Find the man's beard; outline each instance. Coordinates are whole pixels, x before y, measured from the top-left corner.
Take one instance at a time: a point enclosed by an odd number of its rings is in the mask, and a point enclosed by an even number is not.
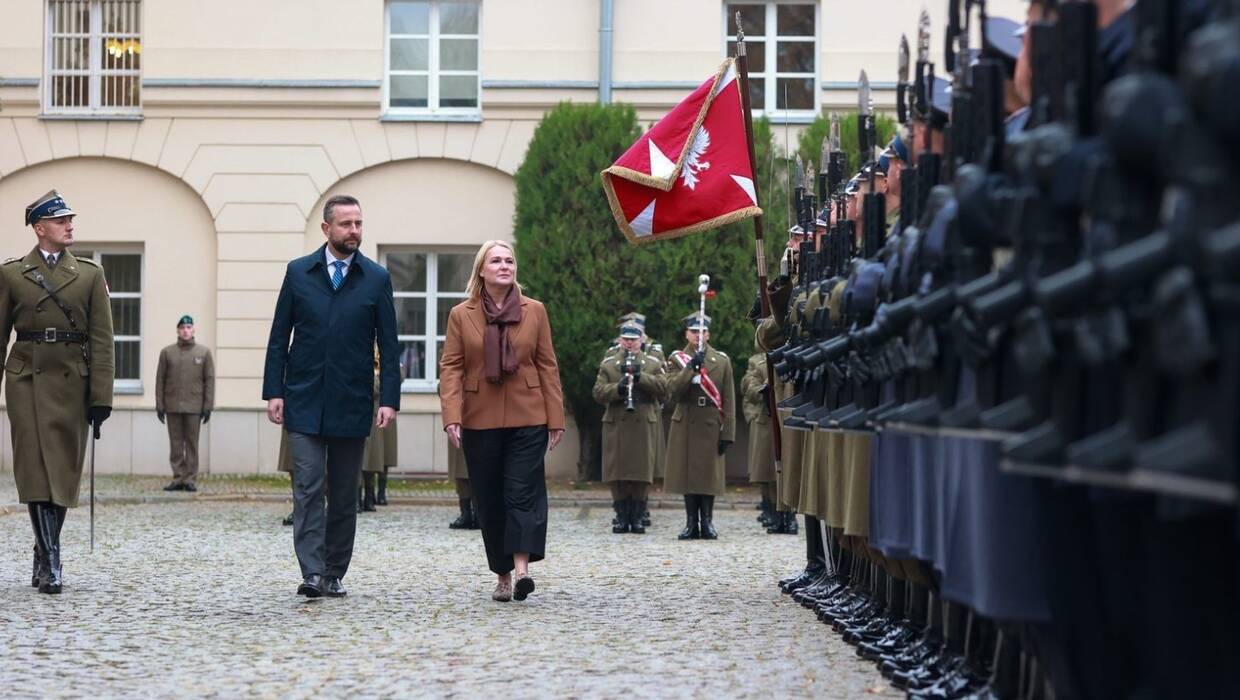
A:
[[[329,244],[334,251],[340,255],[346,257],[354,253],[358,247],[358,243],[346,239],[338,244],[334,241],[329,240]]]

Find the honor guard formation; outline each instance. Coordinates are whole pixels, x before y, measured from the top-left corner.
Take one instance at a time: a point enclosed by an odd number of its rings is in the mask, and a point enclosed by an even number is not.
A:
[[[1033,0],[1024,23],[987,16],[985,2],[951,0],[942,64],[930,57],[930,18],[921,14],[915,48],[899,46],[898,135],[848,180],[837,129],[824,145],[820,171],[800,174],[795,194],[797,220],[784,257],[791,273],[771,285],[774,313],[760,322],[755,340],[774,367],[784,445],[772,517],[792,511],[804,514],[806,568],[778,584],[913,697],[1240,697],[1240,637],[1236,402],[1240,395],[1240,325],[1235,316],[1240,249],[1240,108],[1231,90],[1240,74],[1240,3],[1199,1],[1069,2]],[[877,153],[868,83],[861,74],[858,133],[861,154]],[[758,375],[743,386],[747,406],[758,404]]]

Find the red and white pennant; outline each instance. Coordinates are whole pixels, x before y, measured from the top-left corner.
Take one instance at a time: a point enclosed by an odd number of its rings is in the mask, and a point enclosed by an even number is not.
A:
[[[602,174],[603,185],[618,225],[633,244],[673,238],[714,228],[761,214],[757,201],[745,130],[745,118],[734,59],[728,58],[715,74],[661,119]]]

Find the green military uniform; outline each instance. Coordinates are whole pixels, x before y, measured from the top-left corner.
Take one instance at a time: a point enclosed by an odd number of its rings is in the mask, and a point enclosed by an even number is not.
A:
[[[104,270],[90,260],[75,258],[67,249],[55,254],[53,266],[37,245],[22,259],[10,259],[0,266],[0,337],[4,338],[3,364],[8,418],[11,424],[13,468],[19,500],[27,504],[36,537],[34,583],[44,593],[59,593],[62,585],[59,536],[67,508],[76,507],[88,435],[88,420],[100,425],[111,411],[115,370],[112,319]],[[26,209],[26,222],[40,232],[71,229],[73,212],[53,190]],[[17,338],[10,351],[7,341],[14,330]]]
[[[801,473],[807,432],[794,430],[783,430],[781,471],[777,479],[777,503],[780,514],[773,532],[792,533],[796,531],[795,511],[799,503]],[[808,298],[807,292],[803,290],[793,299],[789,314],[789,325],[800,324]],[[796,391],[794,385],[788,382],[780,382],[776,394],[777,401],[782,401],[792,396]],[[780,409],[779,413],[781,423],[791,415],[791,410]],[[759,327],[759,335],[763,334],[763,328]]]
[[[627,353],[623,349],[607,356],[600,365],[593,389],[593,398],[606,407],[603,419],[603,480],[611,484],[616,517],[613,527],[615,533],[632,532],[643,534],[648,486],[653,481],[656,456],[661,450],[659,425],[661,420],[660,401],[666,397],[667,385],[663,364],[659,357],[638,350],[631,358],[632,366],[638,370],[635,375],[626,374]],[[621,338],[640,339],[643,334],[639,327],[630,323],[621,328]],[[628,389],[620,386],[627,376],[636,376],[632,394],[634,411],[627,410]]]
[[[12,429],[13,470],[21,503],[44,501],[65,507],[76,507],[87,439],[87,409],[91,406],[111,406],[114,375],[112,325],[109,300],[102,269],[89,259],[76,259],[66,249],[54,270],[49,270],[36,248],[22,258],[8,261],[0,267],[0,332],[7,341],[11,332],[42,332],[49,328],[72,331],[67,318],[33,278],[41,274],[72,315],[80,332],[89,335],[87,358],[80,342],[16,341],[5,358],[6,402]]]
[[[680,536],[684,539],[713,536],[713,500],[725,491],[725,467],[722,452],[735,438],[736,402],[731,362],[727,355],[706,343],[702,366],[719,392],[722,406],[717,407],[701,385],[691,381],[698,374],[689,366],[673,357],[678,369],[668,377],[668,398],[675,406],[668,438],[666,491],[685,495],[687,526]],[[710,317],[701,319],[695,314],[685,319],[687,329],[709,330]],[[696,346],[688,345],[680,357],[693,356],[697,351]]]
[[[191,339],[187,341],[179,341],[162,349],[157,366],[155,396],[157,413],[167,424],[170,443],[170,462],[174,479],[167,490],[187,488],[193,490],[198,469],[198,450],[200,427],[213,409],[215,380],[213,360],[210,350]],[[184,316],[177,325],[194,322],[190,317]]]
[[[767,381],[767,365],[765,353],[756,353],[748,359],[746,372],[741,381],[741,391],[744,413],[749,431],[748,474],[750,483],[759,485],[761,489],[761,504],[762,514],[759,521],[768,526],[772,517],[776,493],[775,488],[776,473],[775,469],[771,419],[763,390]]]

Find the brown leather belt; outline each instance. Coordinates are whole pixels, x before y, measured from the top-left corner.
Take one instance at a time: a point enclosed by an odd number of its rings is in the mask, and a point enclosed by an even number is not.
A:
[[[15,340],[40,343],[73,343],[82,344],[88,340],[87,334],[77,331],[60,330],[53,328],[48,328],[41,331],[17,331]]]

